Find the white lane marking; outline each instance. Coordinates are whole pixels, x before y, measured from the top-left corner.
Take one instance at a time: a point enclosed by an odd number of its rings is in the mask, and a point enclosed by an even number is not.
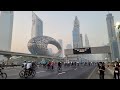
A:
[[[88,77],[87,79],[91,79],[90,78],[97,68],[97,66],[91,73]]]
[[[67,72],[61,72],[63,73],[58,73],[58,75],[65,73]]]
[[[38,71],[40,72],[36,72],[36,73],[47,72],[45,71]]]
[[[77,70],[77,68],[73,69],[76,70]]]

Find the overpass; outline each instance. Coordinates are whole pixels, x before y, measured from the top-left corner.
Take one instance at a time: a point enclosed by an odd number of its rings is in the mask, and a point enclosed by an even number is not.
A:
[[[16,52],[6,51],[0,50],[0,55],[1,55],[5,56],[9,61],[10,57],[15,56],[22,56],[26,57],[39,58],[43,58],[52,59],[63,60],[63,58],[62,57],[58,57],[46,56],[35,55],[31,54],[23,53]]]
[[[70,57],[78,57],[78,55],[83,54],[104,54],[105,53],[109,55],[110,61],[111,59],[111,54],[110,47],[108,46],[102,46],[100,47],[90,47],[80,48],[70,49],[66,49],[64,50],[65,54],[65,55],[67,58]]]

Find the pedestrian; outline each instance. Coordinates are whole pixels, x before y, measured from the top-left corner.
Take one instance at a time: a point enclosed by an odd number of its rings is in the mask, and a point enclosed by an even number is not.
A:
[[[114,68],[115,66],[114,71],[114,79],[119,79],[119,63],[117,61],[115,65]]]
[[[100,79],[104,79],[105,66],[104,62],[100,62],[99,71],[99,77]]]

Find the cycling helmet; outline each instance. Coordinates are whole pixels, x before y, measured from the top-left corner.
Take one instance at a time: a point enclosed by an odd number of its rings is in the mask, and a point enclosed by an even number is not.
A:
[[[31,63],[31,61],[28,61],[28,63]]]

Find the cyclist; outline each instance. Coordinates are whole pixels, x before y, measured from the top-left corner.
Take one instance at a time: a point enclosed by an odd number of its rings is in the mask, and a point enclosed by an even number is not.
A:
[[[0,73],[3,68],[2,65],[0,65]]]
[[[31,61],[28,61],[27,66],[26,64],[26,69],[30,71],[28,72],[32,72],[33,68],[32,70],[32,65]]]
[[[35,69],[37,66],[35,62],[33,60],[32,62],[32,69]]]
[[[25,59],[23,65],[22,63],[22,68],[24,68],[25,70],[27,63]]]
[[[62,67],[62,63],[60,62],[58,62],[58,69],[59,71]]]
[[[54,60],[53,62],[52,60],[51,65],[52,71],[54,68]]]

